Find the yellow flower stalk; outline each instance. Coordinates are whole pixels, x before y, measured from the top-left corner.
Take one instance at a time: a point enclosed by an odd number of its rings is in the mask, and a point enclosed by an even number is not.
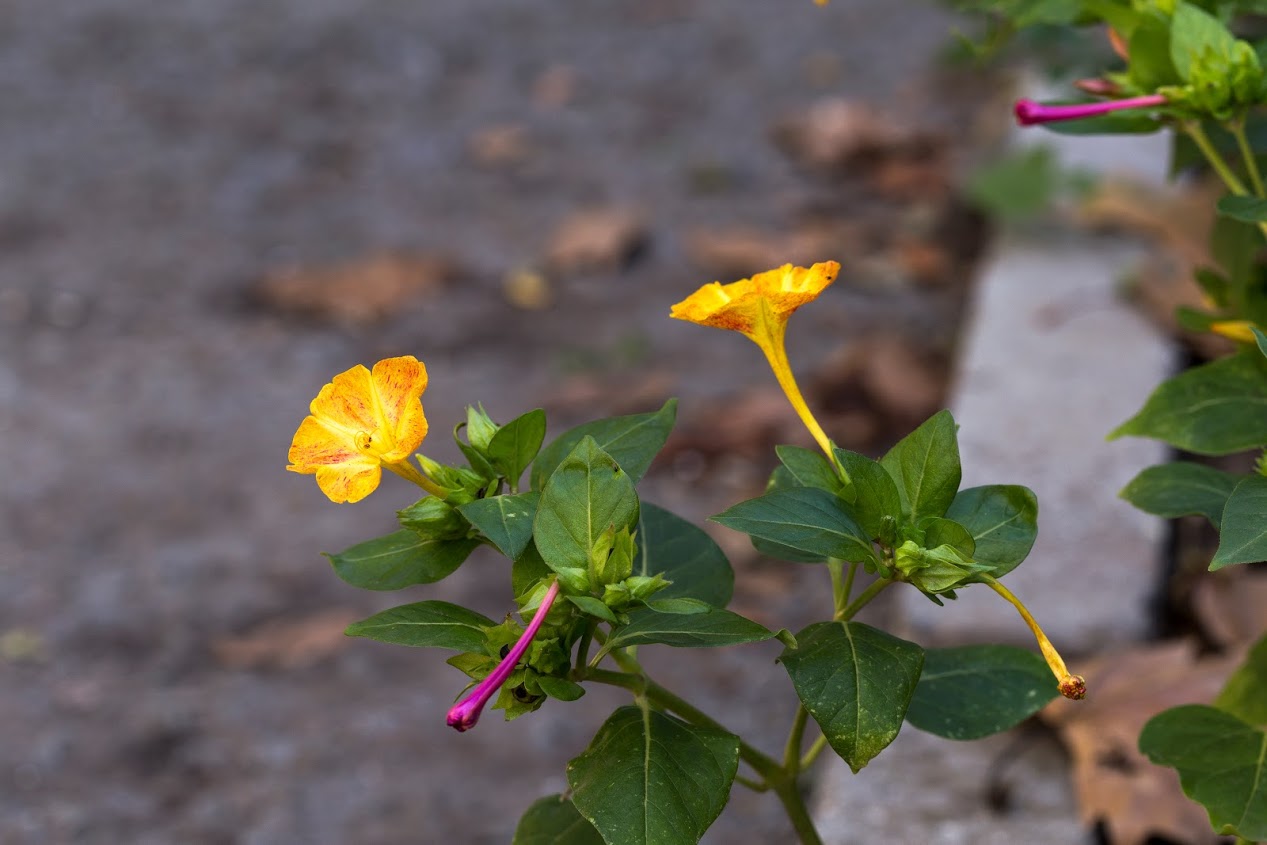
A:
[[[1062,696],[1069,699],[1079,700],[1086,696],[1086,683],[1082,675],[1070,675],[1062,657],[1025,606],[1009,589],[992,577],[985,576],[983,580],[997,593],[1014,606],[1035,637],[1044,658],[1058,682],[1058,688]]]
[[[1253,343],[1256,339],[1252,331],[1256,326],[1254,322],[1247,320],[1227,320],[1212,323],[1208,326],[1210,331],[1235,341],[1247,343]]]
[[[840,268],[836,261],[816,263],[809,268],[795,267],[790,264],[725,285],[715,282],[705,285],[684,300],[672,306],[670,317],[709,326],[740,332],[757,344],[765,354],[778,381],[797,413],[829,459],[834,460],[830,442],[808,408],[792,374],[785,350],[786,325],[790,315],[803,305],[812,301],[835,280]]]
[[[420,399],[427,386],[426,366],[411,355],[378,361],[372,371],[359,364],[333,378],[310,404],[310,413],[298,427],[289,451],[287,470],[303,474],[314,474],[321,491],[335,503],[360,501],[379,486],[382,466],[438,496],[444,492],[409,462],[410,456],[422,443],[429,429]]]

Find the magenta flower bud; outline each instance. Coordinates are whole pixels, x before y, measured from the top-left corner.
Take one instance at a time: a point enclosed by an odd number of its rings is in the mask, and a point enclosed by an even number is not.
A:
[[[1120,110],[1157,107],[1167,105],[1167,100],[1163,95],[1155,94],[1129,98],[1084,104],[1045,106],[1029,99],[1021,99],[1015,104],[1014,113],[1019,124],[1025,126],[1098,116]]]
[[[557,579],[549,588],[533,618],[517,642],[493,671],[447,712],[447,724],[460,732],[468,730],[476,725],[486,704],[505,682],[512,672],[538,632],[559,592],[560,586]]]

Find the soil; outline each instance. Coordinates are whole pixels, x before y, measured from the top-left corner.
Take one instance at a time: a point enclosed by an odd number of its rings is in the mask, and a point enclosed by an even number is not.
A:
[[[435,597],[503,615],[511,602],[504,561],[478,554],[447,582],[390,596],[359,592],[339,581],[319,555],[389,531],[411,491],[392,476],[360,506],[331,505],[309,479],[282,471],[290,438],[319,386],[354,363],[414,353],[429,365],[427,452],[440,460],[457,457],[447,431],[476,400],[501,421],[544,402],[555,433],[586,418],[657,407],[671,393],[682,398],[682,435],[705,439],[721,399],[772,388],[757,350],[741,338],[668,320],[668,305],[721,274],[690,263],[685,233],[700,228],[789,232],[814,213],[854,222],[861,233],[838,284],[795,318],[791,354],[844,438],[871,449],[902,434],[902,421],[821,371],[830,354],[874,328],[919,339],[924,354],[946,361],[982,228],[969,213],[938,200],[943,225],[919,250],[896,253],[886,234],[930,231],[922,192],[800,169],[771,143],[770,126],[828,95],[864,101],[941,137],[952,159],[965,139],[971,97],[950,95],[936,58],[951,24],[933,3],[843,0],[821,9],[808,1],[516,0],[194,2],[12,0],[0,24],[0,185],[0,732],[0,841],[7,843],[508,843],[518,815],[538,796],[565,788],[564,769],[623,695],[604,688],[505,725],[495,713],[461,736],[444,725],[444,711],[465,682],[438,654],[340,637],[345,622],[399,603]],[[793,698],[769,646],[711,651],[646,650],[651,668],[760,747],[780,748]],[[260,281],[289,268],[351,267],[392,254],[441,257],[458,269],[384,310],[316,313],[260,297]],[[760,490],[775,438],[803,437],[788,411],[784,425],[753,433],[750,454],[726,459],[682,439],[644,482],[643,495],[698,520]],[[507,294],[507,283],[537,272],[556,224],[594,205],[635,210],[647,221],[645,244],[606,267],[545,274],[542,298]],[[819,572],[757,560],[742,540],[715,529],[741,572],[735,608],[773,626],[794,628],[825,612]],[[745,844],[790,841],[776,799],[739,790],[705,842]],[[901,255],[951,281],[929,283],[903,275]]]

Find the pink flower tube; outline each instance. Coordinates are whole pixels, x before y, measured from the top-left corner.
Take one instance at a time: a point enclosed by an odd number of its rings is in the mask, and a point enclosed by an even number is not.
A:
[[[1168,102],[1162,94],[1149,95],[1101,102],[1071,105],[1045,106],[1029,99],[1021,99],[1015,104],[1014,112],[1019,125],[1026,126],[1098,116],[1121,110],[1164,106]]]

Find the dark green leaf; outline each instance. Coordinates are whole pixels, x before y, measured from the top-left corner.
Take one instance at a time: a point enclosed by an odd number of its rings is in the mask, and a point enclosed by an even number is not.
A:
[[[826,559],[825,555],[807,553],[791,547],[756,536],[750,536],[750,540],[755,550],[764,556],[783,561],[799,563],[824,563]]]
[[[1254,326],[1251,330],[1255,338],[1256,344],[1260,352],[1265,356],[1267,356],[1267,334],[1264,334],[1258,327]]]
[[[521,818],[514,835],[512,845],[605,845],[603,838],[593,826],[580,815],[569,799],[557,794],[542,798],[533,804]]]
[[[1218,19],[1197,7],[1185,2],[1177,2],[1175,6],[1170,28],[1170,55],[1175,71],[1184,82],[1193,81],[1193,72],[1201,63],[1206,53],[1230,58],[1237,40]]]
[[[536,491],[531,491],[519,494],[496,496],[473,501],[459,507],[458,511],[473,525],[483,533],[504,555],[513,560],[519,557],[532,537],[533,524],[540,496]]]
[[[598,598],[586,595],[579,596],[567,596],[567,599],[588,615],[594,616],[614,624],[618,623],[618,618],[612,610]]]
[[[400,589],[408,586],[439,581],[455,571],[480,542],[471,539],[441,540],[424,538],[411,530],[403,530],[354,546],[340,553],[327,555],[339,577],[351,585],[365,589],[386,591]]]
[[[533,535],[536,547],[545,563],[563,578],[571,593],[587,593],[590,554],[600,536],[610,528],[631,527],[638,517],[638,501],[632,480],[591,437],[586,436],[557,467],[542,491],[534,523]]]
[[[1171,35],[1169,21],[1159,15],[1146,15],[1141,18],[1130,35],[1129,44],[1130,65],[1128,70],[1131,81],[1140,89],[1153,90],[1160,86],[1179,83],[1179,74],[1171,57]]]
[[[1164,711],[1151,719],[1144,727],[1139,740],[1139,748],[1154,763],[1178,769],[1184,794],[1206,807],[1216,832],[1237,835],[1251,841],[1267,839],[1267,734],[1230,714],[1205,705],[1186,705]]]
[[[1211,571],[1230,565],[1267,560],[1267,477],[1253,473],[1240,481],[1232,491],[1225,506],[1221,520],[1219,545],[1210,565]]]
[[[389,643],[411,646],[447,648],[462,652],[482,652],[485,642],[485,628],[494,627],[496,623],[480,614],[460,606],[441,601],[425,601],[391,608],[348,626],[346,635],[367,638]]]
[[[1022,562],[1029,553],[1036,538],[1038,502],[1033,492],[1023,486],[1013,485],[989,485],[961,490],[956,496],[945,516],[963,526],[972,536],[975,542],[974,562],[991,567],[991,575],[996,578],[1002,577]]]
[[[616,648],[648,644],[662,644],[675,647],[713,647],[761,641],[774,637],[774,633],[759,624],[727,610],[713,609],[703,613],[683,614],[664,613],[646,609],[630,613],[630,624],[615,630],[604,646],[603,653]]]
[[[533,464],[531,475],[532,488],[540,490],[558,465],[586,435],[593,437],[599,447],[610,454],[635,483],[643,476],[670,433],[676,419],[677,399],[671,399],[657,412],[602,419],[584,424],[565,432],[539,453]]]
[[[1147,513],[1167,518],[1198,514],[1206,517],[1218,528],[1224,507],[1233,489],[1241,477],[1233,474],[1190,462],[1174,462],[1146,468],[1122,489],[1119,495],[1137,508]]]
[[[711,519],[725,526],[805,552],[855,562],[873,561],[876,557],[871,540],[846,512],[845,505],[837,496],[815,488],[798,488],[768,494],[736,505]]]
[[[651,576],[661,573],[671,584],[656,594],[657,599],[684,598],[696,599],[714,607],[726,607],[733,595],[734,573],[725,555],[709,535],[698,527],[656,505],[644,503],[641,508],[637,539],[638,549],[634,564],[634,575]]]
[[[873,539],[880,538],[882,520],[887,515],[899,521],[903,512],[901,496],[893,477],[881,464],[857,453],[837,448],[834,454],[851,480],[855,497],[849,509],[865,535]]]
[[[895,445],[880,461],[896,483],[903,511],[913,524],[923,517],[945,515],[957,492],[961,478],[961,472],[956,433],[956,425],[949,411],[943,410],[934,415]]]
[[[543,410],[535,409],[512,420],[494,434],[488,446],[488,455],[494,465],[512,485],[516,483],[522,473],[533,461],[541,447],[546,429],[546,416]]]
[[[1216,707],[1237,717],[1252,725],[1267,726],[1267,636],[1263,636],[1255,645],[1244,662],[1229,679],[1214,703]]]
[[[1041,128],[1054,134],[1077,136],[1100,135],[1139,135],[1156,133],[1166,125],[1162,121],[1145,112],[1131,111],[1123,111],[1087,118],[1059,121],[1043,124]]]
[[[584,687],[569,680],[548,675],[537,675],[536,682],[542,691],[551,698],[563,701],[576,701],[586,693]]]
[[[536,548],[535,544],[530,541],[523,552],[515,559],[511,569],[512,589],[516,597],[523,596],[527,591],[535,586],[543,579],[553,575],[553,571],[545,564]]]
[[[1059,694],[1057,686],[1044,660],[1038,655],[1020,648],[998,645],[979,645],[962,647],[926,650],[922,673],[906,714],[906,721],[920,729],[953,740],[977,739],[1009,729],[1035,713]]]
[[[951,547],[961,554],[965,560],[971,560],[975,552],[975,541],[971,533],[963,526],[951,519],[939,517],[933,517],[920,522],[924,532],[923,548],[932,550],[944,545]]]
[[[1267,222],[1267,200],[1251,196],[1240,196],[1230,195],[1222,198],[1217,205],[1218,212],[1223,215],[1247,223],[1254,223]]]
[[[713,609],[706,603],[692,598],[670,598],[666,599],[655,599],[647,601],[646,605],[656,612],[667,614],[689,615],[708,612]]]
[[[1267,444],[1267,362],[1256,352],[1245,352],[1190,369],[1164,382],[1156,388],[1140,411],[1110,434],[1110,439],[1128,435],[1158,439],[1184,450],[1205,455],[1229,454]]]
[[[790,445],[779,445],[774,448],[779,459],[800,486],[813,487],[826,490],[839,495],[844,489],[844,485],[831,464],[821,452]]]
[[[738,764],[739,739],[731,734],[690,725],[664,713],[624,706],[615,711],[599,731],[588,749],[568,764],[567,775],[577,810],[600,831],[608,845],[695,845],[725,806]]]
[[[1254,278],[1258,252],[1264,244],[1264,235],[1257,225],[1247,223],[1224,216],[1218,216],[1215,220],[1210,242],[1211,254],[1236,288],[1249,284]]]
[[[854,622],[818,622],[796,635],[798,648],[786,650],[781,657],[801,701],[823,731],[830,745],[856,773],[893,741],[899,732],[921,672],[924,652],[919,646],[863,624]]]

